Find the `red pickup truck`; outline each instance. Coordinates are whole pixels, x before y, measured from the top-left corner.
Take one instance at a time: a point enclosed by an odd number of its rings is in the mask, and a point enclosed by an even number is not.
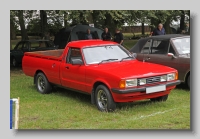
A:
[[[178,75],[177,70],[169,67],[156,64],[138,61],[131,53],[122,46],[112,41],[92,40],[83,40],[77,41],[69,42],[65,48],[66,49],[31,52],[26,52],[23,58],[22,65],[23,72],[28,76],[33,77],[38,91],[43,94],[50,93],[53,86],[58,86],[84,93],[91,95],[91,100],[92,104],[96,104],[98,109],[101,111],[114,111],[116,108],[116,103],[121,102],[130,102],[148,99],[152,101],[166,101],[171,90],[175,88],[177,84],[180,84],[180,80],[178,80]]]

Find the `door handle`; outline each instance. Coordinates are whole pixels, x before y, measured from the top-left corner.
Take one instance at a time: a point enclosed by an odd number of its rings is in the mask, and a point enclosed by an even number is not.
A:
[[[53,69],[56,65],[54,62],[52,65],[52,67]]]

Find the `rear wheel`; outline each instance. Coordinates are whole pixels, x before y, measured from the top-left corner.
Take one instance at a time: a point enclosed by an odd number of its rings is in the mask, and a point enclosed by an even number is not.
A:
[[[38,91],[42,94],[47,94],[51,92],[52,88],[51,84],[49,83],[46,77],[43,73],[42,74],[41,72],[37,74],[36,77],[36,86]]]
[[[165,101],[168,99],[168,94],[166,95],[154,98],[149,99],[154,102],[158,102]]]
[[[100,111],[105,112],[110,112],[115,110],[116,108],[116,104],[113,99],[110,92],[107,87],[103,85],[100,85],[96,88],[95,93],[95,99],[97,107]]]

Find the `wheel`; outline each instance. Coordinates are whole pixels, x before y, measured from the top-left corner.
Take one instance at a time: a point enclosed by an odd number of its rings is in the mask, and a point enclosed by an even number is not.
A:
[[[37,74],[36,77],[36,86],[38,91],[42,94],[47,94],[51,92],[52,88],[51,84],[49,83],[46,77],[43,73],[42,74],[41,72]]]
[[[100,111],[105,112],[110,112],[115,110],[116,108],[116,104],[113,99],[110,92],[107,87],[103,85],[100,85],[96,88],[95,93],[95,99],[97,107]]]
[[[150,100],[154,102],[158,102],[165,101],[168,99],[168,94],[166,95],[155,98],[151,98]]]
[[[15,57],[13,57],[12,60],[12,64],[15,68],[16,67],[18,66],[18,62],[17,62]]]
[[[190,90],[190,74],[187,79],[187,85]]]

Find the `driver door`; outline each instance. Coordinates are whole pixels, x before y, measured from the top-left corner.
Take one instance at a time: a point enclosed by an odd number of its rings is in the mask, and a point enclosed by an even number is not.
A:
[[[68,54],[65,58],[61,64],[61,82],[62,86],[64,86],[72,89],[79,90],[84,92],[86,91],[85,80],[85,65],[73,65],[71,61],[71,59],[77,57],[75,58],[80,58],[82,61],[82,54],[80,48],[75,48],[69,47]]]

